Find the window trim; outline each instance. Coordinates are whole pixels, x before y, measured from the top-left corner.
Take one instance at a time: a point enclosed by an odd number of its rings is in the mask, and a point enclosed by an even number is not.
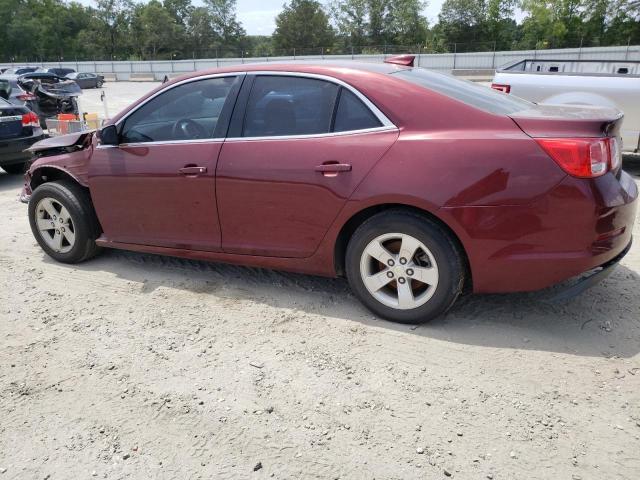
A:
[[[262,70],[258,71],[246,71],[217,73],[188,78],[160,90],[129,111],[114,124],[120,133],[126,119],[156,97],[176,87],[189,83],[213,78],[259,76],[283,76],[300,77],[328,81],[351,91],[374,115],[383,125],[374,128],[314,134],[255,137],[219,137],[204,139],[171,140],[150,142],[122,143],[118,145],[98,146],[98,148],[115,148],[124,147],[129,148],[143,146],[185,144],[195,144],[232,141],[230,142],[298,139],[317,138],[373,133],[387,131],[397,131],[398,127],[370,100],[356,88],[341,80],[327,75],[299,72],[271,70]],[[236,103],[244,87],[244,81],[235,99]],[[243,108],[243,120],[247,110]],[[234,119],[230,117],[230,124]],[[234,110],[239,106],[235,105]]]
[[[326,75],[300,72],[262,70],[245,72],[253,77],[264,76],[285,76],[306,78],[326,81],[337,85],[350,91],[369,109],[382,125],[378,127],[373,128],[322,133],[290,135],[251,137],[234,136],[225,138],[225,142],[263,141],[270,140],[275,141],[280,140],[320,138],[359,134],[365,134],[386,131],[397,131],[398,127],[372,102],[363,94],[353,86],[339,79]],[[244,105],[242,122],[246,114],[246,105]]]

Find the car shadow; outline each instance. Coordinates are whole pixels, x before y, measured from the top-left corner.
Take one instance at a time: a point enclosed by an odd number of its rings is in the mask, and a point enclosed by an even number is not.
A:
[[[103,255],[89,262],[66,268],[90,271],[103,271],[139,285],[140,292],[150,294],[161,288],[180,289],[199,294],[214,295],[223,299],[239,299],[290,310],[288,318],[295,319],[297,314],[322,315],[395,331],[399,334],[440,340],[445,342],[493,348],[509,348],[552,352],[570,355],[631,358],[640,352],[640,296],[636,295],[640,275],[622,264],[604,281],[569,301],[555,303],[549,299],[555,289],[531,293],[488,295],[467,295],[460,298],[449,312],[427,324],[414,326],[396,324],[379,319],[365,309],[353,295],[345,279],[333,279],[254,268],[114,250],[106,250]],[[43,256],[44,262],[55,263],[49,257]]]

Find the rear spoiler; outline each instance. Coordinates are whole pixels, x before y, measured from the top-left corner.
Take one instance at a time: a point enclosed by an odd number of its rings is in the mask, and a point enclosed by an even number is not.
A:
[[[411,55],[407,54],[408,55],[399,55],[390,57],[385,59],[384,63],[401,65],[410,67],[414,66],[415,55]]]

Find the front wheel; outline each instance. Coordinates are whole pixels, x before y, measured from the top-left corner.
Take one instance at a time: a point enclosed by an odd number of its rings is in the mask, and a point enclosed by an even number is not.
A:
[[[348,244],[346,259],[346,271],[349,282],[354,292],[366,307],[381,317],[396,322],[414,324],[426,322],[446,311],[454,302],[461,292],[464,284],[464,261],[458,245],[440,225],[417,213],[401,210],[392,210],[375,215],[363,223],[354,233]]]
[[[96,255],[100,250],[95,241],[99,233],[99,226],[88,194],[78,185],[69,181],[57,181],[43,184],[36,188],[29,201],[29,217],[32,233],[43,250],[52,258],[62,263],[78,263],[86,260]]]

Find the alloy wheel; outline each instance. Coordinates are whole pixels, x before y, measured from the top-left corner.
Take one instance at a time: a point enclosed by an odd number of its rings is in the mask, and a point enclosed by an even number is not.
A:
[[[37,203],[35,211],[37,229],[41,237],[47,245],[56,252],[61,253],[67,253],[72,249],[75,243],[75,228],[73,220],[67,209],[57,200],[46,196]]]
[[[426,303],[434,294],[437,286],[439,277],[437,264],[432,253],[423,242],[410,235],[401,233],[387,233],[379,236],[372,240],[365,248],[361,256],[360,265],[360,272],[363,283],[371,295],[379,302],[389,307],[402,310],[414,309]]]

